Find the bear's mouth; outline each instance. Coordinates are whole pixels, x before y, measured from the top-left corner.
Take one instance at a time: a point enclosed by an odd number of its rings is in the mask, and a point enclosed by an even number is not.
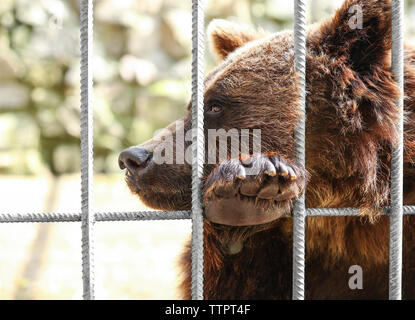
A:
[[[166,180],[161,180],[154,178],[161,175],[156,172],[138,176],[132,173],[127,170],[125,176],[126,183],[131,192],[141,200],[145,205],[154,209],[163,210],[190,210],[191,206],[191,189],[186,186],[179,187],[177,186],[174,187],[168,184]],[[144,169],[148,170],[149,168]]]

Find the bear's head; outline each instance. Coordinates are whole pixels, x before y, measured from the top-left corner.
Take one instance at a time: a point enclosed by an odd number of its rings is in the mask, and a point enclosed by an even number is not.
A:
[[[288,157],[293,157],[295,148],[293,135],[299,116],[297,104],[298,99],[297,78],[294,70],[293,57],[293,39],[290,31],[269,35],[243,28],[222,20],[211,22],[209,29],[209,34],[213,49],[222,61],[205,79],[204,109],[204,125],[206,141],[213,130],[218,131],[218,140],[221,132],[216,130],[222,129],[225,135],[232,133],[240,134],[243,128],[249,132],[252,151],[252,135],[260,130],[260,141],[261,152],[277,151]],[[136,147],[129,148],[121,153],[119,162],[122,169],[126,168],[126,181],[132,192],[138,195],[146,205],[157,209],[176,210],[191,209],[191,104],[188,105],[189,111],[187,116],[173,123],[159,133],[152,139]],[[219,154],[215,162],[206,159],[205,173],[206,177],[219,160]],[[206,143],[206,157],[212,152]],[[218,144],[215,154],[221,149]],[[229,151],[232,143],[228,143]]]
[[[371,154],[361,162],[358,156],[348,164],[342,158],[345,148],[350,148],[350,156],[362,148],[375,148],[377,141],[392,141],[394,132],[389,129],[395,119],[394,99],[399,95],[393,83],[393,77],[390,72],[390,50],[391,46],[390,1],[347,0],[334,16],[321,24],[309,27],[307,39],[307,169],[312,172],[324,172],[325,166],[335,167],[338,173],[326,173],[339,176],[368,175],[367,169],[376,171],[376,163],[370,168]],[[226,136],[232,129],[241,137],[244,129],[252,139],[254,130],[260,130],[260,153],[275,152],[289,159],[295,159],[295,129],[301,115],[299,103],[299,84],[294,65],[294,38],[291,30],[272,34],[256,31],[221,20],[215,20],[209,25],[208,32],[212,49],[221,62],[206,78],[204,84],[204,125],[207,150],[204,169],[204,177],[208,176],[217,163],[207,160],[209,155],[215,154],[215,160],[220,148],[209,150],[209,131],[222,129]],[[187,116],[171,124],[151,140],[122,152],[119,159],[120,168],[126,169],[126,181],[132,192],[138,195],[145,204],[156,209],[175,210],[189,210],[191,205],[191,105],[189,103]],[[346,145],[336,145],[335,139],[348,134],[352,137]],[[364,188],[376,183],[376,172],[369,173]],[[375,138],[369,141],[363,137],[368,130]],[[228,157],[231,153],[232,143],[228,143]],[[249,143],[248,153],[253,152],[253,144]],[[357,10],[349,10],[357,5]]]

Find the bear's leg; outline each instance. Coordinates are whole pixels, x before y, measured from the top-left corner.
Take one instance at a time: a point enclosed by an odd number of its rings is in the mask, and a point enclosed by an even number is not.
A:
[[[288,161],[283,157],[272,153],[255,155],[242,159],[233,159],[224,161],[212,171],[205,183],[204,200],[206,217],[213,222],[226,225],[241,226],[255,225],[267,223],[285,215],[289,215],[294,202],[304,191],[307,179],[307,171],[293,161]]]

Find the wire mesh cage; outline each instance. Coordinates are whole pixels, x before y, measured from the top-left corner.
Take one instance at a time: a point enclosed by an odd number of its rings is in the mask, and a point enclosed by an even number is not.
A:
[[[84,299],[94,299],[94,222],[192,219],[192,298],[198,300],[203,298],[203,211],[201,195],[204,154],[203,102],[204,86],[204,16],[205,0],[192,0],[192,124],[193,128],[192,145],[192,211],[150,211],[128,212],[95,212],[92,205],[93,159],[93,77],[92,73],[93,55],[93,0],[80,0],[81,100],[81,213],[19,213],[0,214],[0,223],[78,222],[82,223],[82,257],[83,295]],[[402,215],[407,214],[415,214],[415,206],[403,206],[403,95],[396,101],[400,111],[398,126],[400,141],[393,151],[392,166],[392,179],[391,206],[383,210],[384,215],[390,215],[389,299],[401,299],[402,275]],[[305,299],[305,235],[306,217],[311,216],[356,216],[360,214],[358,208],[306,208],[304,195],[296,203],[293,214],[293,299]],[[299,76],[300,92],[299,107],[303,115],[297,127],[296,134],[297,161],[305,166],[306,82],[306,0],[295,0],[294,15],[295,70]],[[392,58],[392,70],[396,77],[397,83],[403,93],[404,75],[403,24],[404,0],[393,0],[392,5],[392,31],[393,35]]]

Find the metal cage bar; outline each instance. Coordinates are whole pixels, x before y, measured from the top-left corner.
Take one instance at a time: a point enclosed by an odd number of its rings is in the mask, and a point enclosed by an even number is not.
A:
[[[137,212],[109,212],[95,213],[95,221],[98,222],[127,221],[139,221],[162,220],[180,220],[191,219],[191,211],[139,211]],[[0,214],[0,223],[22,223],[26,222],[37,223],[72,222],[80,222],[82,214],[78,213],[32,213],[20,214],[14,213],[16,214]]]
[[[48,213],[0,214],[0,223],[25,223],[82,222],[82,253],[83,295],[84,299],[94,299],[94,243],[93,239],[95,222],[192,219],[192,299],[203,299],[203,214],[201,194],[204,157],[203,109],[204,47],[204,0],[192,0],[192,145],[193,149],[192,170],[192,211],[149,211],[127,212],[109,212],[93,213],[92,201],[93,163],[93,105],[92,101],[93,87],[92,78],[93,0],[80,0],[81,99],[81,201],[82,205],[81,213]],[[397,102],[400,114],[397,126],[399,133],[399,142],[393,152],[391,206],[384,208],[382,214],[391,216],[390,231],[390,256],[389,299],[401,299],[402,273],[402,215],[415,215],[415,206],[403,206],[403,105],[404,69],[403,24],[404,0],[392,0],[392,68],[402,95]],[[357,208],[305,208],[305,200],[302,196],[295,204],[293,220],[293,299],[304,299],[305,267],[305,224],[307,216],[314,217],[359,216],[361,211]],[[294,38],[295,68],[299,77],[300,95],[300,106],[303,116],[300,120],[296,132],[297,160],[305,166],[305,101],[306,15],[305,0],[295,0]]]
[[[298,76],[300,97],[299,98],[299,107],[302,114],[296,129],[296,139],[297,161],[305,167],[305,127],[306,121],[305,117],[306,111],[306,58],[306,7],[305,0],[295,0],[294,7],[294,57],[295,69]],[[292,298],[295,300],[303,300],[305,295],[305,232],[306,220],[305,195],[302,195],[295,203],[293,215],[293,267]]]
[[[98,222],[135,221],[173,220],[184,220],[191,219],[191,211],[139,211],[135,212],[105,212],[95,213],[95,221]],[[0,214],[0,223],[47,223],[70,222],[81,222],[81,213],[25,213],[21,214],[17,213],[12,213],[10,214]],[[326,217],[349,216],[359,216],[360,212],[358,208],[306,208],[307,217]],[[415,206],[403,206],[403,215],[415,215]],[[390,208],[388,207],[383,210],[383,215],[390,215]]]
[[[404,92],[404,46],[403,31],[404,9],[404,0],[392,0],[392,71],[395,75],[397,84],[400,90],[401,94],[396,103],[399,110],[399,116],[398,123],[396,124],[399,136],[398,142],[392,153],[391,176],[391,208],[389,250],[389,299],[394,300],[400,300],[402,288],[402,247],[403,221],[402,217],[403,213],[403,161],[404,139],[404,122],[403,118],[404,104],[403,96]]]
[[[93,199],[92,200],[93,186],[93,70],[92,66],[93,48],[93,0],[80,0],[80,40],[81,62],[81,189],[82,231],[82,266],[83,288],[83,295],[84,299],[89,300],[94,299],[94,226]]]
[[[202,196],[202,183],[204,156],[204,130],[203,126],[204,116],[204,53],[204,0],[192,0],[192,150],[193,154],[192,159],[192,287],[192,299],[197,300],[203,300],[203,219]]]

